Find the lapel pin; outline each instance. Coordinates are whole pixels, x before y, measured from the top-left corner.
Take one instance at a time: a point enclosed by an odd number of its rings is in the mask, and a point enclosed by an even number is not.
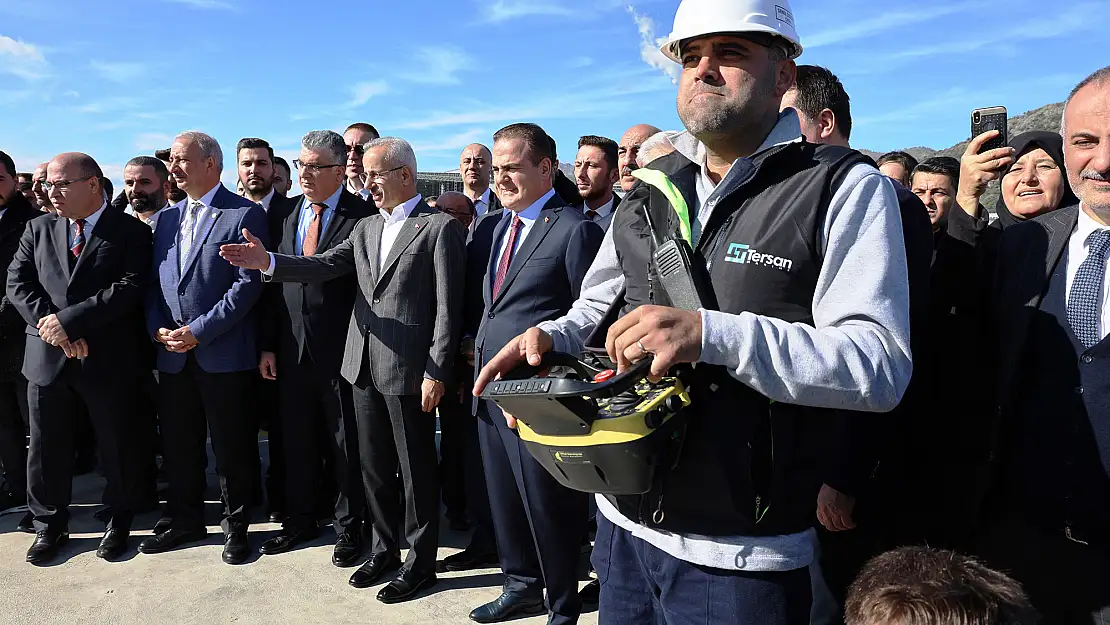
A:
[[[549,217],[545,217],[544,219],[544,223],[548,223],[550,222],[550,218]]]
[[[415,226],[417,230],[421,227],[421,225],[420,223],[416,223]]]

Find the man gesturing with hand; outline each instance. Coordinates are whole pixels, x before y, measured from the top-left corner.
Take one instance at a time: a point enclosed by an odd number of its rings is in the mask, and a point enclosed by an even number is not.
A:
[[[322,254],[298,256],[268,253],[260,241],[246,232],[247,243],[224,245],[220,254],[235,266],[263,271],[271,280],[287,282],[323,282],[354,273],[359,285],[348,329],[341,370],[342,377],[352,384],[363,476],[373,520],[373,541],[370,558],[349,580],[357,588],[369,587],[398,567],[401,573],[378,593],[378,600],[389,604],[408,600],[435,582],[439,511],[439,496],[434,411],[444,393],[444,381],[450,379],[461,331],[466,229],[455,218],[428,207],[416,189],[416,157],[407,141],[386,137],[368,143],[365,151],[363,179],[379,212],[359,221],[345,241]],[[402,519],[410,550],[402,568],[399,537],[397,531]],[[301,162],[298,167],[325,170],[341,165]],[[405,511],[400,508],[403,486]]]

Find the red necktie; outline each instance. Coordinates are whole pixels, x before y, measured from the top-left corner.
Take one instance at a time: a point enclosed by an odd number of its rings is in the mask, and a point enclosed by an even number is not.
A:
[[[302,252],[303,256],[313,256],[317,249],[321,235],[322,213],[327,209],[327,205],[323,203],[312,203],[311,207],[314,213],[304,240],[302,244]]]
[[[78,219],[74,221],[75,231],[73,240],[70,246],[70,250],[74,258],[78,258],[80,256],[86,241],[84,231],[85,219]]]
[[[514,216],[507,243],[499,261],[493,285],[493,297],[497,297],[505,279],[511,262],[518,234],[523,226],[523,223],[519,216]]]

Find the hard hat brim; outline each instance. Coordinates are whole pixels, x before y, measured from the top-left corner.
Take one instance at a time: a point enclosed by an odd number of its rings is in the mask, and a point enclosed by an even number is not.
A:
[[[722,31],[691,34],[679,33],[672,33],[660,48],[662,54],[674,62],[681,64],[680,49],[681,42],[717,35],[733,35],[741,37],[748,33],[766,33],[782,40],[786,45],[788,53],[790,59],[796,59],[801,55],[803,50],[800,42],[788,38],[772,28],[757,24],[752,24],[747,30],[743,31],[728,30]]]

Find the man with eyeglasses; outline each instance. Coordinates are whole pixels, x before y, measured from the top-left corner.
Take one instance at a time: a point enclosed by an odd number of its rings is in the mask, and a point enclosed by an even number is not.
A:
[[[363,158],[366,144],[380,136],[375,127],[367,123],[360,122],[349,125],[342,136],[347,149],[346,164],[346,181],[345,185],[348,191],[359,196],[363,200],[370,201],[370,193],[361,178],[364,171],[363,164]]]
[[[319,488],[326,457],[339,496],[328,503],[338,537],[331,562],[338,567],[356,565],[362,550],[362,527],[365,496],[358,460],[356,426],[351,385],[340,375],[348,325],[359,285],[354,273],[324,282],[277,282],[267,285],[267,305],[262,324],[260,371],[265,379],[277,381],[279,401],[276,419],[281,434],[281,448],[271,449],[271,458],[279,457],[285,468],[284,516],[281,533],[262,544],[261,552],[266,555],[281,554],[317,537]],[[293,208],[279,225],[272,243],[279,254],[310,257],[321,255],[345,242],[359,220],[372,214],[368,204],[344,188],[346,149],[342,137],[333,131],[322,130],[306,133],[296,165],[303,195],[289,200]]]
[[[492,156],[490,149],[481,144],[476,143],[466,146],[460,156],[459,171],[463,181],[464,188],[463,192],[475,205],[475,220],[483,216],[488,212],[501,210],[502,206],[498,198],[491,188]]]
[[[109,561],[126,552],[131,523],[141,495],[140,474],[148,443],[140,435],[138,399],[132,384],[142,373],[149,344],[143,332],[142,302],[150,266],[151,234],[149,227],[119,211],[108,210],[96,162],[84,153],[60,154],[49,163],[47,181],[42,184],[58,214],[29,221],[7,275],[7,295],[33,334],[27,337],[23,372],[27,379],[31,439],[27,464],[29,504],[37,534],[25,560],[36,565],[52,561],[69,536],[68,527],[76,420],[84,409],[94,426],[102,470],[107,480],[104,500],[111,510],[97,556]]]
[[[250,554],[247,536],[253,487],[258,475],[252,476],[251,456],[258,454],[254,391],[258,353],[255,307],[264,287],[256,272],[237,271],[218,258],[218,243],[243,240],[242,230],[249,229],[268,239],[267,216],[260,206],[227,190],[219,181],[223,168],[223,152],[213,137],[193,130],[178,136],[170,150],[170,173],[188,199],[163,211],[155,231],[153,270],[159,288],[149,289],[146,306],[148,336],[158,343],[159,413],[163,457],[168,479],[169,531],[142,541],[140,551],[148,555],[163,552],[206,538],[204,511],[206,430],[210,433],[219,469],[224,508],[221,525],[225,533],[223,561],[229,564],[242,564]]]
[[[346,241],[322,255],[304,256],[269,254],[261,241],[249,236],[249,244],[223,245],[221,255],[236,266],[263,271],[277,282],[324,282],[355,273],[360,286],[349,323],[341,373],[353,388],[361,461],[373,522],[373,542],[371,557],[349,580],[357,589],[371,586],[399,567],[402,572],[376,595],[384,604],[412,600],[420,591],[436,583],[435,571],[439,517],[434,412],[445,392],[444,381],[452,378],[461,325],[466,231],[457,220],[426,206],[416,188],[416,157],[409,143],[399,138],[381,138],[368,143],[363,162],[363,178],[380,212],[360,222]],[[403,520],[410,551],[402,567],[398,529]]]

